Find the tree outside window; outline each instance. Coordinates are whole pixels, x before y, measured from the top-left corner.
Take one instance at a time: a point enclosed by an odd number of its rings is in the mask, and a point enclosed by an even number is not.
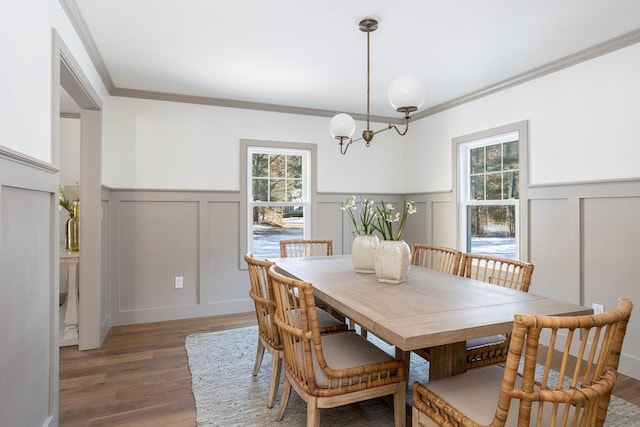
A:
[[[302,150],[290,150],[262,149],[254,148],[249,151],[249,180],[251,188],[248,204],[251,213],[250,220],[249,246],[255,256],[279,256],[279,239],[304,238],[306,225],[308,221],[309,204],[307,171],[308,153]]]
[[[519,192],[520,181],[519,172],[519,141],[517,131],[511,133],[462,144],[459,146],[461,219],[464,250],[468,252],[512,258],[517,258],[518,254],[517,240],[518,234]]]

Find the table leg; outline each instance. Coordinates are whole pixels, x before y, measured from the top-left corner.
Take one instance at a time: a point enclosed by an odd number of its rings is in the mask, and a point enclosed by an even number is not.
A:
[[[78,327],[78,273],[78,259],[65,262],[68,270],[68,283],[67,304],[64,322],[65,325],[63,337],[66,340],[78,339],[79,334]]]
[[[411,351],[404,351],[400,349],[397,347],[395,347],[396,358],[404,360],[405,364],[405,378],[407,382],[407,386],[409,385],[409,381],[410,361]]]
[[[430,381],[459,374],[466,372],[466,341],[433,347],[429,348],[429,379]]]

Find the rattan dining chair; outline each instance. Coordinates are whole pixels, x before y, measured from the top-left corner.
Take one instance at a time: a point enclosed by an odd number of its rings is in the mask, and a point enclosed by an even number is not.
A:
[[[262,363],[265,348],[271,354],[272,360],[270,386],[267,401],[267,408],[273,407],[280,380],[280,376],[283,357],[282,343],[279,331],[274,319],[275,305],[272,286],[269,281],[268,270],[273,264],[272,262],[256,259],[249,252],[244,258],[247,264],[251,287],[249,294],[254,302],[258,327],[258,336],[257,351],[252,375],[256,376]],[[322,310],[318,310],[318,322],[321,333],[327,333],[340,332],[348,330],[347,325]]]
[[[333,255],[333,241],[325,239],[291,239],[287,240],[280,240],[280,253],[281,257],[296,257],[319,256],[329,256]]]
[[[616,308],[603,314],[578,316],[545,316],[515,315],[506,367],[494,365],[472,370],[463,374],[429,382],[425,385],[413,382],[412,427],[441,425],[470,427],[483,426],[500,427],[504,426],[539,427],[565,426],[598,427],[604,424],[613,386],[616,380],[621,350],[632,307],[629,299],[620,299]]]
[[[287,240],[280,240],[280,256],[284,257],[330,256],[333,256],[333,240],[327,239],[291,239]],[[347,319],[345,316],[323,302],[316,299],[316,305],[341,320],[347,321],[351,329],[355,329],[356,325],[351,319]],[[361,327],[361,332],[363,336],[367,337],[367,331]]]
[[[431,245],[421,244],[413,244],[412,249],[411,264],[440,271],[451,274],[457,275],[459,270],[460,264],[462,257],[462,252],[452,248]]]
[[[522,261],[478,254],[464,253],[459,273],[462,276],[525,292],[528,292],[534,268],[533,264]],[[466,368],[470,369],[503,362],[506,360],[509,347],[509,333],[506,333],[467,341]]]
[[[353,331],[324,335],[320,335],[312,285],[278,273],[277,266],[271,266],[269,273],[276,298],[276,322],[281,332],[285,364],[285,376],[278,418],[282,421],[292,387],[307,404],[307,426],[320,426],[320,408],[331,408],[393,394],[395,427],[404,426],[406,411],[406,385],[404,361],[392,357]]]
[[[526,292],[528,292],[534,267],[533,264],[517,260],[485,255],[469,253],[464,253],[462,259],[459,274],[462,276],[485,282]]]
[[[458,275],[522,291],[528,292],[532,275],[534,268],[533,264],[511,259],[466,253],[461,253],[460,266],[458,270]],[[467,344],[465,370],[504,362],[507,357],[510,333],[500,334],[468,340]],[[428,361],[430,358],[429,348],[415,350],[414,352]]]

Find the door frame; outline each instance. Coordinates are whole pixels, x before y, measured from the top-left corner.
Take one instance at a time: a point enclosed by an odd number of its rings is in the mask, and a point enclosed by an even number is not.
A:
[[[82,203],[80,230],[81,261],[79,272],[79,350],[97,348],[101,346],[109,326],[102,318],[101,287],[107,285],[101,282],[101,186],[102,138],[102,101],[56,30],[53,28],[52,89],[52,165],[59,169],[60,165],[60,88],[62,87],[81,108],[80,163],[80,199]],[[56,243],[54,251],[54,263],[59,257],[58,235],[52,237]],[[54,277],[56,292],[59,292],[59,276]],[[55,224],[60,224],[57,217]],[[58,233],[58,226],[53,232]],[[57,338],[53,344],[58,345]]]

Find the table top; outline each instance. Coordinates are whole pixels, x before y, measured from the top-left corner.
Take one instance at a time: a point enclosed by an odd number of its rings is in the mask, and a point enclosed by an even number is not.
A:
[[[510,331],[515,314],[558,315],[572,315],[591,314],[593,309],[566,302],[515,290],[412,265],[406,282],[397,285],[378,282],[375,274],[356,273],[353,268],[351,255],[323,257],[283,258],[270,259],[290,275],[312,284],[316,296],[379,337],[405,351],[453,343]]]

